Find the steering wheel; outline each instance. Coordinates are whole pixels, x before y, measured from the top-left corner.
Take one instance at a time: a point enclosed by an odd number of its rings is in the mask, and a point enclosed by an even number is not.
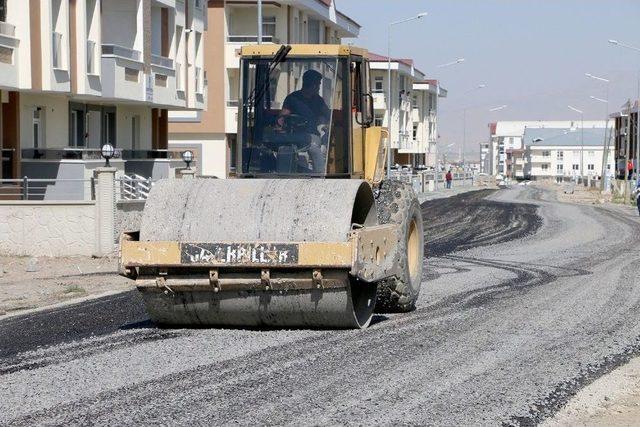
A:
[[[284,121],[283,128],[287,133],[292,133],[303,132],[308,128],[309,124],[309,120],[302,116],[297,114],[290,114],[283,116]]]

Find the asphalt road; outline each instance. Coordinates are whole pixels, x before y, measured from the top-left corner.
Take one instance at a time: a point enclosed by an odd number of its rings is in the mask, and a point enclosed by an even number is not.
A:
[[[336,424],[534,424],[554,414],[577,390],[640,352],[640,289],[636,274],[640,271],[639,224],[631,209],[568,205],[552,201],[549,194],[528,186],[492,193],[478,192],[423,204],[430,250],[418,309],[410,314],[378,315],[374,324],[364,331],[201,329],[157,329],[147,322],[134,292],[85,304],[0,322],[0,425],[62,424]]]

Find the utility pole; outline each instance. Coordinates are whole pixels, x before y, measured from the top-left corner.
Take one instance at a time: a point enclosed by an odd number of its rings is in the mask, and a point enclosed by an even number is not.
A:
[[[626,194],[627,182],[630,178],[630,173],[627,166],[630,159],[630,142],[631,120],[631,115],[632,105],[630,99],[628,99],[628,110],[626,131],[625,140],[625,154],[624,171],[623,176],[624,174],[624,180],[625,184],[624,189],[624,194]]]
[[[262,5],[262,0],[257,0],[257,9],[258,25],[257,40],[257,44],[262,44],[263,26]]]

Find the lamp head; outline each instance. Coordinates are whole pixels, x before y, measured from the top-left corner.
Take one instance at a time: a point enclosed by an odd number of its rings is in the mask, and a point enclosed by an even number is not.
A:
[[[101,154],[103,158],[105,158],[106,161],[105,165],[106,167],[110,166],[110,159],[114,157],[115,152],[115,148],[111,144],[107,143],[101,147]]]
[[[190,164],[193,160],[194,156],[192,151],[190,150],[186,150],[181,155],[184,162],[186,163],[188,169],[190,166]]]

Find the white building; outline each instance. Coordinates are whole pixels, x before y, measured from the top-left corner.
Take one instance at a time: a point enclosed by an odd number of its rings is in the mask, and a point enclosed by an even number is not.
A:
[[[547,121],[539,120],[537,121],[499,121],[489,125],[490,130],[489,153],[489,173],[493,175],[501,174],[505,176],[511,176],[516,177],[515,172],[509,168],[508,155],[509,151],[524,150],[523,139],[525,129],[543,128],[562,129],[575,127],[580,125],[580,122],[574,121]],[[605,121],[584,121],[584,128],[592,128],[594,127],[603,128],[607,125]]]
[[[446,97],[447,91],[439,85],[437,80],[425,80],[425,75],[415,67],[411,59],[391,59],[391,82],[392,106],[390,132],[393,163],[434,166],[436,162],[437,120],[438,97]],[[372,89],[374,98],[374,124],[378,126],[389,127],[387,99],[388,87],[388,57],[370,53]]]
[[[525,159],[524,172],[525,177],[533,179],[564,177],[601,177],[602,173],[605,131],[603,127],[597,127],[585,128],[573,127],[571,128],[526,128],[524,135],[524,142],[525,146],[524,155]],[[614,148],[610,146],[606,171],[613,171],[614,159]]]
[[[198,173],[220,177],[226,177],[235,165],[239,85],[239,49],[244,45],[257,43],[257,8],[255,0],[239,0],[231,1],[219,0],[208,2],[208,16],[209,30],[203,35],[206,44],[205,67],[209,84],[209,96],[207,110],[203,112],[171,112],[169,130],[170,146],[183,149],[190,148],[196,151],[202,160]],[[263,42],[278,44],[339,44],[344,37],[352,38],[358,36],[360,27],[356,22],[336,10],[332,0],[280,0],[276,2],[263,2]]]
[[[170,174],[171,155],[167,151],[167,109],[201,109],[206,104],[205,87],[197,74],[203,56],[202,35],[207,25],[201,0],[0,0],[0,83],[2,107],[0,111],[0,140],[2,151],[2,177],[6,179],[27,176],[35,178],[89,178],[95,167],[104,163],[98,152],[103,144],[110,143],[123,154],[112,163],[123,171],[159,178]]]

